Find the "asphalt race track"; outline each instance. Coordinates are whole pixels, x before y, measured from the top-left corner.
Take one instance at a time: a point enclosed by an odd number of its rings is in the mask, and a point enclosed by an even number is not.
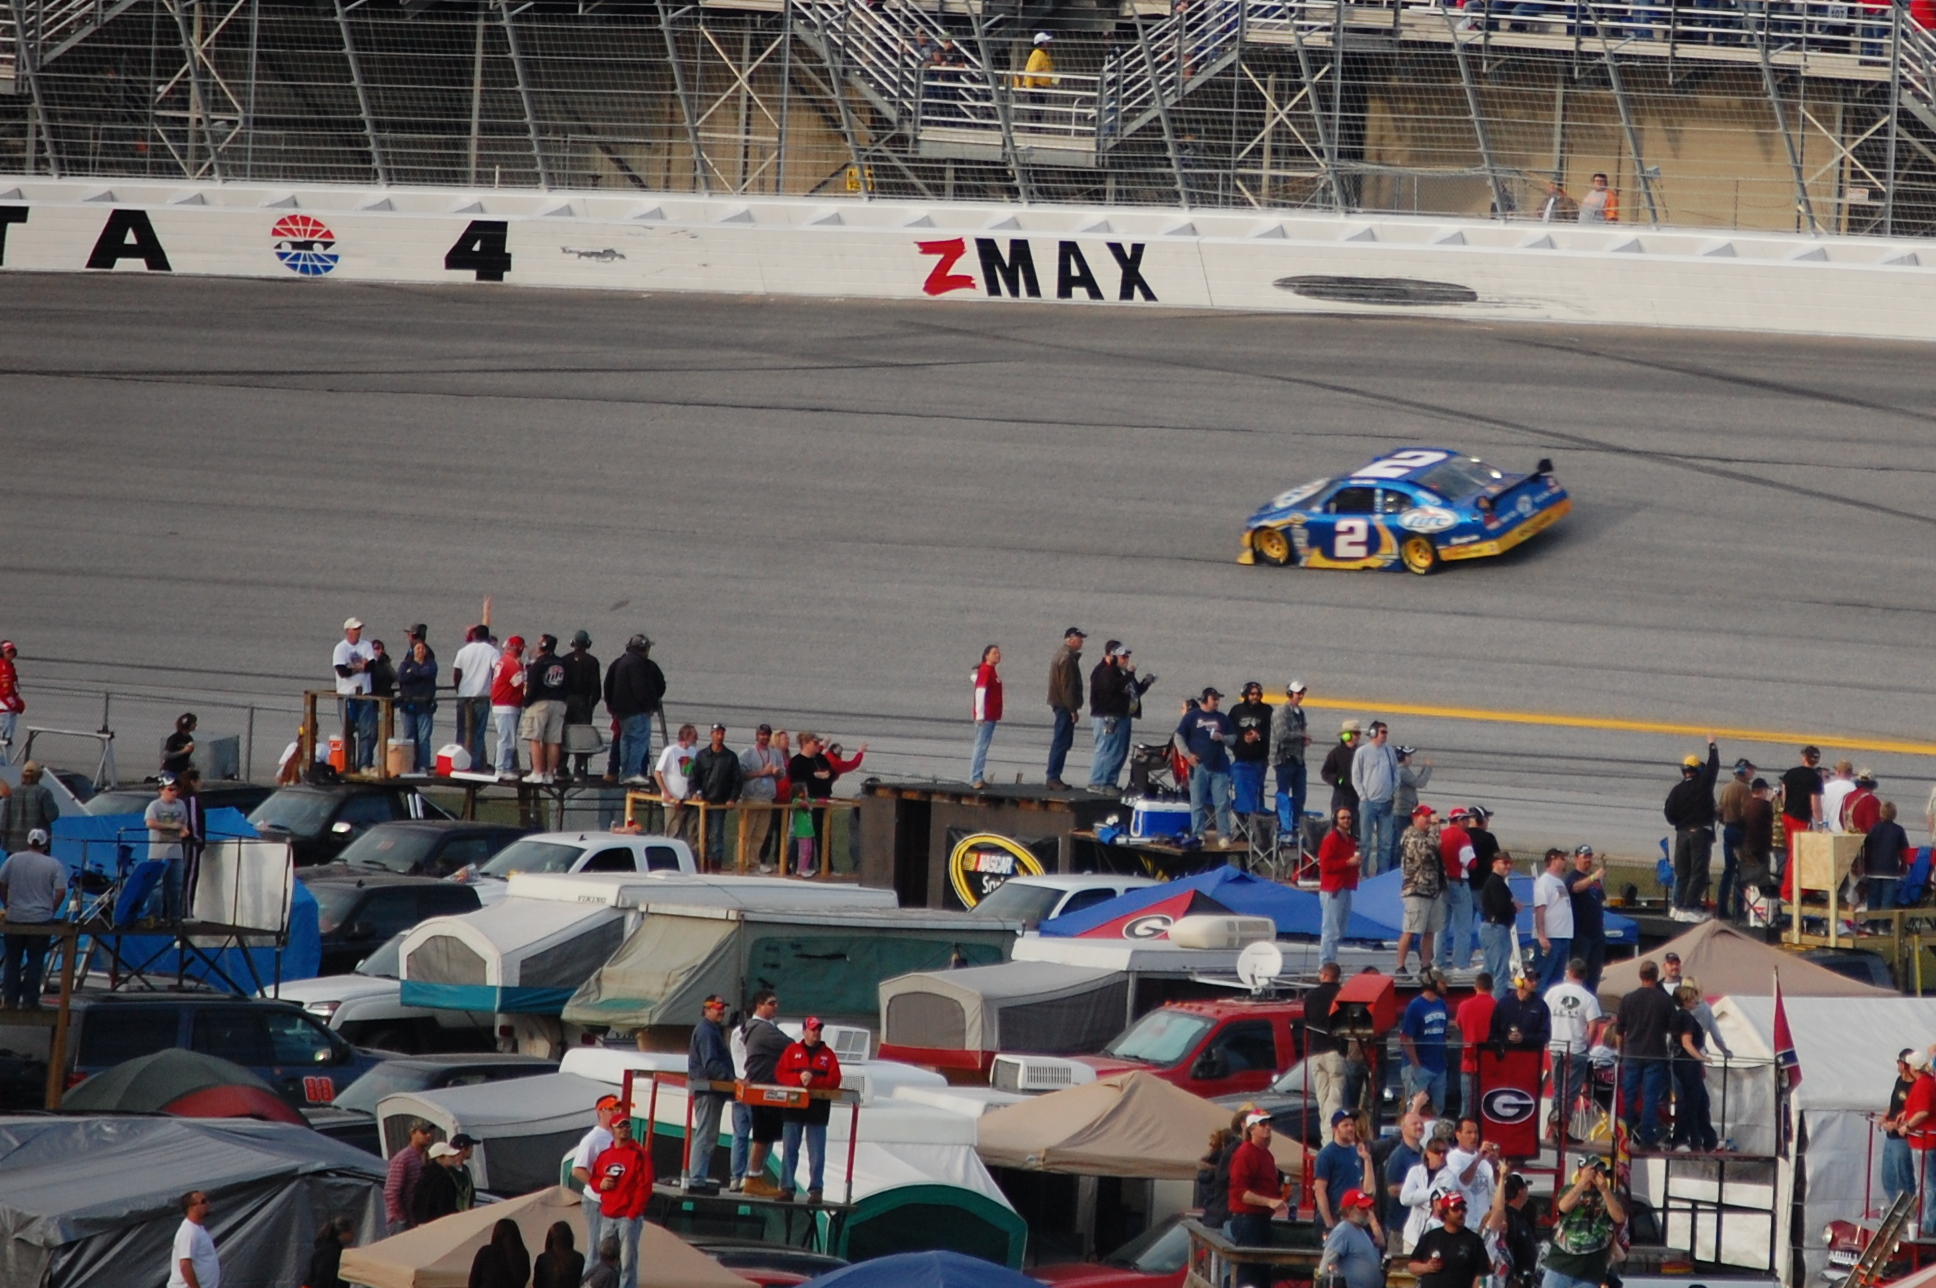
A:
[[[589,629],[603,659],[643,628],[671,678],[671,717],[746,727],[765,717],[872,746],[870,773],[959,777],[966,772],[970,671],[984,642],[1003,644],[1010,720],[996,740],[995,777],[1041,779],[1046,665],[1065,625],[1126,639],[1161,681],[1148,700],[1156,739],[1187,689],[1304,677],[1314,700],[1363,704],[1314,712],[1314,730],[1391,703],[1767,731],[1908,745],[1845,753],[1878,769],[1917,841],[1935,765],[1913,746],[1936,741],[1929,644],[1936,631],[1936,381],[1929,347],[1691,333],[994,305],[933,306],[682,296],[9,274],[1,277],[0,633],[17,640],[31,723],[92,729],[111,689],[123,772],[145,770],[176,711],[199,707],[205,732],[239,731],[254,703],[259,775],[292,733],[299,689],[326,686],[328,651],[350,612],[396,647],[408,622],[427,620],[445,665],[488,594],[500,634]],[[1411,443],[1456,446],[1518,470],[1549,454],[1576,501],[1572,517],[1511,555],[1425,577],[1238,567],[1240,521],[1273,492]],[[1486,802],[1509,845],[1585,840],[1644,855],[1664,830],[1658,804],[1697,735],[1393,715],[1396,736],[1436,762],[1428,802]],[[1723,739],[1722,752],[1785,768],[1795,745]],[[1067,776],[1087,774],[1086,728]]]

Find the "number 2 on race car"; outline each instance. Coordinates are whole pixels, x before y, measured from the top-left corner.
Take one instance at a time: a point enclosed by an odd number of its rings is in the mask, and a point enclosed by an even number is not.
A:
[[[1412,471],[1436,464],[1448,458],[1448,453],[1429,449],[1416,449],[1399,452],[1376,461],[1354,472],[1353,478],[1400,479]]]
[[[1333,557],[1340,560],[1368,558],[1369,521],[1361,518],[1339,518],[1335,524]]]

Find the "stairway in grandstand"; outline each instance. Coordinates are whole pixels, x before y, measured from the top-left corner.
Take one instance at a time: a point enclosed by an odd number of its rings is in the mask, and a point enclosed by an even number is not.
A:
[[[0,8],[0,93],[14,93],[23,89],[25,73],[50,63],[135,4],[137,0],[15,0],[10,10]]]
[[[1110,51],[1098,74],[1055,73],[1051,86],[1023,86],[1019,71],[997,67],[991,75],[980,45],[971,38],[955,37],[966,64],[950,69],[928,64],[927,51],[952,34],[929,12],[895,0],[871,6],[862,0],[796,0],[793,11],[802,21],[804,39],[893,126],[914,139],[922,156],[999,160],[1009,139],[1018,154],[1043,164],[1094,165],[1101,153],[1148,125],[1193,90],[1233,64],[1240,55],[1247,7],[1245,0],[1186,0],[1175,13],[1143,28],[1137,40]],[[1010,22],[998,31],[1004,45],[1011,31],[1027,32],[1028,24]],[[1248,5],[1279,15],[1286,0]]]

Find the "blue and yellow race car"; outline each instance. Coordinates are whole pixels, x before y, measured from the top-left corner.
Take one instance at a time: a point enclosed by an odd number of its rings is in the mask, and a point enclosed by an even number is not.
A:
[[[1555,477],[1551,460],[1541,458],[1532,474],[1507,474],[1472,456],[1441,448],[1418,447],[1385,454],[1341,478],[1319,479],[1278,495],[1249,517],[1238,562],[1344,569],[1404,569],[1423,576],[1437,570],[1442,562],[1500,555],[1554,524],[1571,509],[1570,499]]]

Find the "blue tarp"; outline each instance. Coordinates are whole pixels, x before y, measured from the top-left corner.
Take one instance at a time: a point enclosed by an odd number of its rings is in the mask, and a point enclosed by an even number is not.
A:
[[[844,1267],[809,1281],[805,1288],[1042,1288],[1039,1282],[1006,1267],[955,1252],[935,1251],[889,1255]]]
[[[1043,921],[1038,932],[1048,936],[1078,936],[1114,920],[1131,915],[1152,904],[1175,898],[1185,891],[1193,891],[1215,902],[1233,914],[1271,917],[1280,936],[1318,937],[1323,929],[1318,895],[1246,873],[1232,865],[1213,870],[1134,890],[1076,913]],[[1362,916],[1355,907],[1346,929],[1346,939],[1383,941],[1397,938],[1399,923]]]
[[[318,904],[300,881],[293,890],[288,937],[278,970],[276,949],[270,945],[179,953],[166,935],[130,935],[117,937],[116,946],[123,962],[146,973],[173,978],[177,971],[218,988],[236,987],[249,992],[259,983],[314,978],[320,968],[321,948]],[[127,846],[130,860],[145,859],[148,834],[141,814],[101,816],[77,815],[60,817],[54,823],[51,852],[68,865],[71,874],[81,867],[112,880],[117,875],[120,847]],[[240,811],[223,807],[207,814],[210,839],[254,838],[257,834]]]
[[[1353,919],[1361,915],[1396,928],[1402,925],[1401,872],[1394,870],[1362,881],[1353,900]],[[1514,895],[1522,906],[1518,919],[1518,929],[1522,945],[1533,943],[1532,877],[1515,874],[1509,879]],[[1634,946],[1638,944],[1638,929],[1635,922],[1607,908],[1604,914],[1606,942],[1610,945]],[[1478,916],[1475,897],[1475,928]],[[1390,937],[1397,937],[1395,928]]]

